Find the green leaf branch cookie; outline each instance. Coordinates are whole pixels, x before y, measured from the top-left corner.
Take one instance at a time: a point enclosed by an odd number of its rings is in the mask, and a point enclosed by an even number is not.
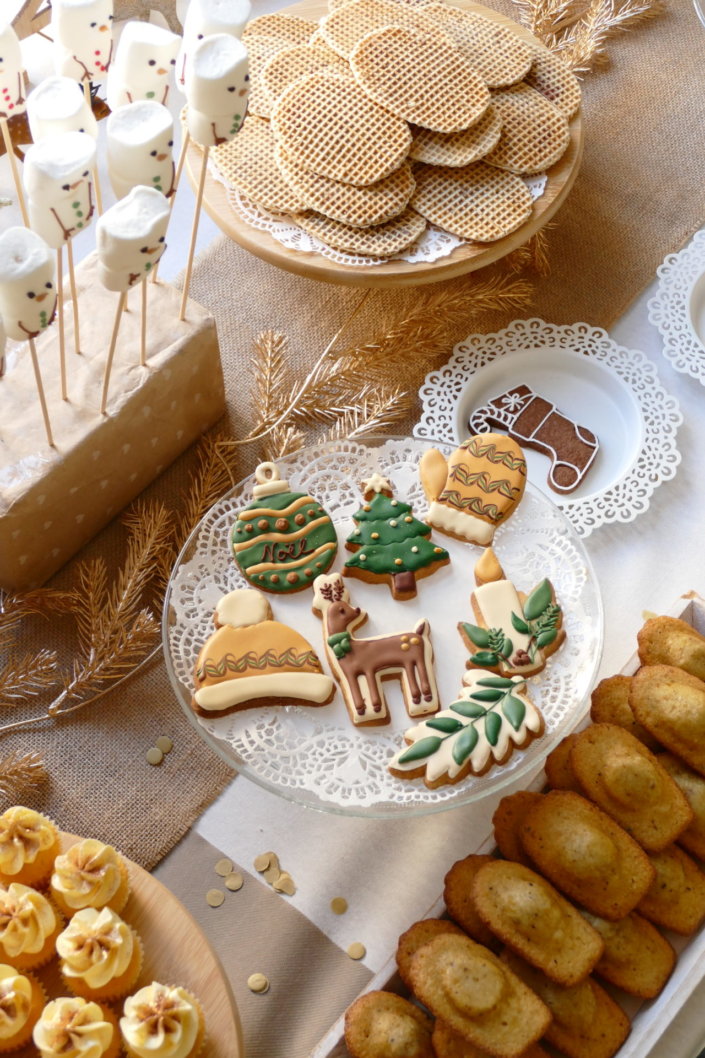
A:
[[[491,675],[469,670],[463,677],[463,688],[458,699],[447,708],[405,732],[406,747],[398,752],[389,763],[390,772],[402,778],[422,777],[429,788],[456,783],[471,773],[482,774],[494,765],[506,763],[515,747],[523,747],[544,731],[543,717],[527,694],[525,678]]]
[[[475,566],[476,589],[470,598],[477,623],[459,622],[458,629],[470,652],[467,667],[490,670],[502,675],[518,674],[524,676],[535,674],[544,668],[548,657],[561,646],[565,638],[562,610],[556,599],[552,583],[545,578],[525,596],[507,579],[492,549],[487,549]]]

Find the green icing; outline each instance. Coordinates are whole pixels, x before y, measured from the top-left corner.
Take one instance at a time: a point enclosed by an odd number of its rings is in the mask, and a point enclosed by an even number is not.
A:
[[[390,498],[383,493],[377,493],[353,516],[359,528],[346,539],[348,543],[355,545],[358,549],[346,563],[346,567],[368,570],[377,575],[391,575],[407,571],[415,572],[434,563],[447,561],[449,556],[445,550],[436,546],[428,539],[431,531],[429,526],[411,515],[411,507],[407,504]]]

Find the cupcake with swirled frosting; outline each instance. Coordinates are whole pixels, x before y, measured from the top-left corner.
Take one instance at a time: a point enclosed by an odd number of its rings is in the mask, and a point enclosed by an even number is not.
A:
[[[116,1016],[107,1006],[78,997],[59,997],[47,1004],[34,1028],[33,1040],[41,1058],[117,1058],[121,1051],[121,1040]]]
[[[70,917],[77,911],[90,907],[99,909],[106,906],[119,913],[123,910],[129,894],[129,880],[126,866],[122,858],[113,847],[94,839],[85,839],[72,846],[62,855],[56,857],[50,884],[52,896],[58,907]]]
[[[39,1018],[46,999],[44,991],[39,982],[30,974],[21,974],[12,966],[0,963],[0,1054],[8,1053],[22,1048],[30,1041],[33,1028]]]
[[[129,1058],[196,1058],[202,1047],[205,1030],[205,1022],[201,1006],[197,999],[183,987],[165,985],[153,982],[125,1000],[123,1016],[120,1020],[120,1029],[125,1049]]]
[[[60,914],[45,896],[36,890],[20,883],[13,882],[7,886],[0,885],[0,958],[9,962],[19,971],[32,970],[45,965],[54,955],[54,946],[63,924]]]
[[[0,815],[0,882],[7,884],[14,881],[34,887],[48,884],[55,856],[59,851],[59,837],[57,828],[50,819],[31,809],[21,806],[13,806]]]
[[[57,937],[56,950],[59,956],[61,973],[71,991],[84,998],[108,1001],[125,997],[135,984],[142,965],[142,945],[137,932],[108,907],[102,909],[86,908],[74,914],[65,930]]]

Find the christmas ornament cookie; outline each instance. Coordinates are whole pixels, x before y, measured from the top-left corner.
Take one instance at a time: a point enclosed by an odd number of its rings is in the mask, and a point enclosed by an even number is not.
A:
[[[526,480],[526,463],[519,445],[505,436],[494,434],[481,434],[468,439],[446,459],[438,449],[431,449],[423,455],[420,464],[420,478],[430,504],[427,520],[431,526],[453,537],[486,546],[492,542],[495,529],[511,515],[523,496]]]
[[[509,437],[527,447],[532,448],[550,457],[551,465],[547,480],[550,488],[561,494],[571,493],[581,484],[592,465],[599,450],[599,440],[593,432],[569,418],[550,401],[534,392],[525,384],[520,384],[490,400],[487,404],[473,412],[469,420],[469,426],[474,431],[479,432],[493,427],[507,429]]]
[[[492,549],[488,547],[475,566],[476,589],[470,598],[478,624],[459,622],[458,629],[471,654],[467,662],[467,668],[477,667],[504,675],[517,674],[527,676],[540,672],[545,666],[548,657],[560,647],[566,637],[562,625],[562,613],[550,581],[544,578],[528,595],[521,592],[507,579]]]
[[[256,468],[252,503],[240,512],[232,533],[231,542],[235,560],[246,579],[260,590],[275,593],[289,593],[307,588],[315,578],[329,569],[337,552],[337,536],[330,518],[319,503],[304,493],[292,492],[287,481],[282,479],[277,465],[267,461]]]
[[[483,774],[494,765],[507,763],[515,747],[523,748],[544,731],[543,717],[527,694],[525,678],[490,675],[471,670],[463,675],[463,687],[457,700],[437,714],[405,732],[404,738],[407,745],[394,756],[388,765],[391,773],[401,778],[423,777],[425,785],[432,789],[445,784],[455,784],[470,774]]]
[[[353,633],[368,618],[366,612],[349,604],[349,594],[339,573],[319,576],[314,583],[313,612],[322,619],[326,652],[331,669],[341,688],[353,724],[383,724],[388,722],[389,716],[381,680],[396,678],[400,680],[407,710],[410,716],[420,716],[436,712],[440,704],[433,665],[433,652],[428,621],[419,620],[410,631],[359,639]]]
[[[391,484],[381,475],[376,473],[363,483],[364,504],[353,517],[357,527],[346,540],[346,547],[356,553],[345,564],[343,574],[369,582],[387,582],[396,600],[413,598],[417,593],[416,580],[427,576],[450,561],[448,553],[430,541],[431,527],[413,517],[411,506],[393,498]]]
[[[202,715],[222,714],[255,706],[287,704],[293,699],[311,705],[324,705],[334,697],[335,689],[333,681],[323,673],[319,659],[309,643],[296,631],[274,620],[268,600],[260,592],[250,589],[237,589],[222,597],[217,606],[214,618],[216,629],[201,649],[195,667],[195,690],[192,701],[193,709]]]

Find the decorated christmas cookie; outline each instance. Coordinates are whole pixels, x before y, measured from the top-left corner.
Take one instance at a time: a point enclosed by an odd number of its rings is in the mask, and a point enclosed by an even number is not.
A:
[[[331,700],[335,692],[334,682],[323,673],[319,659],[309,643],[296,631],[274,620],[268,600],[260,592],[250,589],[237,589],[222,597],[217,606],[215,616],[216,631],[211,635],[199,653],[195,669],[195,690],[192,701],[195,711],[204,715],[220,714],[255,706],[285,704],[293,699],[312,705],[321,705]]]
[[[400,680],[407,710],[411,717],[433,713],[438,709],[439,701],[433,664],[433,652],[428,621],[419,620],[410,631],[359,639],[353,633],[367,618],[367,612],[350,605],[349,594],[340,573],[319,576],[314,583],[313,612],[323,620],[325,648],[330,666],[340,686],[353,724],[382,724],[388,722],[389,716],[381,680],[394,677]]]
[[[390,772],[402,778],[423,777],[428,788],[457,783],[471,773],[482,774],[495,764],[505,764],[515,747],[523,747],[543,732],[543,718],[527,694],[525,678],[492,675],[471,671],[465,673],[460,697],[447,708],[405,732],[404,736],[407,746],[396,754],[389,764]]]
[[[261,590],[276,593],[291,593],[307,588],[315,578],[329,569],[337,552],[337,536],[330,518],[319,503],[306,494],[291,492],[287,481],[281,479],[276,463],[261,463],[256,469],[252,503],[239,513],[231,538],[235,560],[247,580]]]
[[[476,588],[471,597],[477,624],[459,622],[458,629],[471,654],[467,662],[468,668],[477,667],[504,675],[517,674],[524,676],[535,674],[543,669],[549,656],[558,649],[565,639],[565,633],[562,627],[562,611],[556,600],[551,582],[545,578],[527,595],[521,592],[507,579],[492,549],[487,548],[475,567]]]
[[[363,483],[364,506],[353,516],[357,526],[346,542],[346,547],[356,553],[346,562],[343,573],[370,582],[387,581],[395,599],[408,599],[417,595],[416,579],[432,574],[440,566],[449,563],[448,552],[430,542],[431,527],[412,516],[410,505],[393,498],[390,484],[384,477],[376,473]]]
[[[483,434],[467,439],[447,460],[438,449],[431,449],[423,455],[420,464],[420,478],[430,504],[427,520],[431,526],[451,536],[485,546],[492,542],[495,529],[511,515],[523,496],[526,480],[526,463],[520,447],[505,435]]]

